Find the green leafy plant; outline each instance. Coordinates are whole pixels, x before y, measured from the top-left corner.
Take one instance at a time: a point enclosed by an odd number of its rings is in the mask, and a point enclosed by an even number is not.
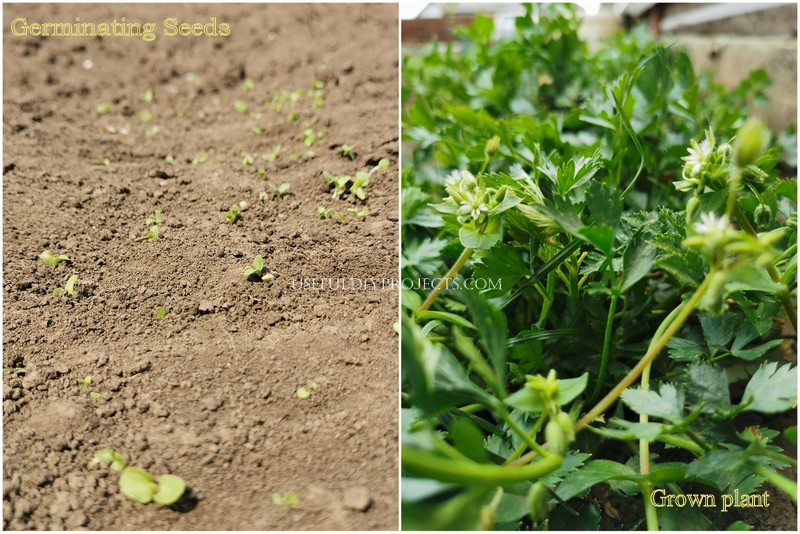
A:
[[[204,152],[200,152],[195,155],[195,156],[192,161],[192,165],[198,165],[203,163],[207,161],[208,155]]]
[[[225,221],[229,224],[233,224],[239,220],[240,216],[241,208],[241,203],[233,204],[225,214]]]
[[[641,29],[617,36],[592,52],[578,36],[580,19],[571,5],[527,5],[508,36],[495,38],[493,19],[481,16],[457,31],[459,46],[432,45],[408,52],[403,62],[403,137],[409,148],[401,176],[402,270],[402,423],[403,529],[597,530],[605,512],[618,530],[645,528],[655,530],[747,528],[747,514],[737,523],[708,509],[656,507],[651,498],[665,493],[757,494],[767,481],[796,502],[796,481],[783,473],[797,461],[784,452],[773,415],[796,409],[796,367],[783,360],[787,330],[796,338],[797,231],[796,171],[761,123],[746,116],[749,102],[762,97],[767,77],[758,70],[731,91],[696,73],[687,55],[662,46]],[[595,495],[611,492],[630,512],[615,518],[600,506]],[[746,412],[758,422],[748,427]]]
[[[163,320],[166,316],[167,312],[165,308],[161,306],[157,306],[154,310],[154,315],[157,320]]]
[[[350,159],[351,160],[355,160],[357,154],[355,150],[355,147],[351,145],[344,144],[342,147],[342,156]]]
[[[59,297],[63,295],[72,296],[75,291],[75,285],[78,279],[78,275],[71,275],[68,279],[64,286],[54,289],[52,295],[55,297]]]
[[[250,266],[244,268],[243,272],[244,276],[251,280],[262,281],[274,280],[274,275],[264,272],[264,261],[262,256],[257,255]]]
[[[281,144],[277,144],[271,152],[263,154],[262,159],[268,162],[276,161],[279,157],[281,152]]]
[[[177,475],[165,474],[157,478],[147,471],[137,467],[127,466],[124,457],[114,449],[109,448],[96,452],[94,457],[102,465],[107,466],[113,471],[121,473],[119,481],[120,491],[126,496],[142,504],[153,502],[166,506],[176,503],[185,494],[186,486],[184,480]]]
[[[276,197],[280,198],[289,193],[290,185],[289,183],[283,183],[272,186]]]
[[[45,265],[50,266],[55,265],[61,262],[71,262],[70,258],[65,255],[54,256],[50,250],[44,250],[39,256]]]

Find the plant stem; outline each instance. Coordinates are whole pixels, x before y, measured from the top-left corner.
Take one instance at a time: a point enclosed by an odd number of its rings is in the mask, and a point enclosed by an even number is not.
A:
[[[788,291],[781,291],[779,297],[789,320],[797,333],[797,312]],[[755,230],[737,203],[734,202],[732,210],[741,228],[748,234],[752,236],[758,235]],[[777,283],[781,283],[781,278],[774,264],[771,261],[766,267],[769,275],[773,282]]]
[[[758,464],[754,466],[753,471],[757,474],[763,477],[776,487],[784,492],[796,503],[797,501],[797,485],[795,481],[785,477],[769,467]]]
[[[542,411],[542,413],[528,434],[529,437],[532,441],[541,428],[546,418],[546,413]],[[527,448],[527,444],[524,440],[517,449],[506,460],[505,464],[510,464],[516,461]]]
[[[679,313],[658,339],[648,350],[632,370],[600,401],[576,423],[574,430],[578,432],[601,415],[615,402],[625,389],[631,385],[642,373],[661,351],[669,339],[671,339],[691,314],[706,292],[717,269],[712,267],[708,274],[692,296],[682,307]]]
[[[457,260],[428,296],[419,309],[418,312],[424,311],[430,308],[449,281],[455,277],[471,255],[474,249],[470,248],[465,248]]]
[[[605,380],[605,376],[609,358],[613,331],[613,324],[618,298],[617,293],[612,293],[609,308],[605,330],[603,347],[600,366],[596,385],[591,398],[593,402],[599,395]]]
[[[529,436],[527,432],[519,426],[505,409],[503,409],[499,412],[501,417],[506,423],[523,441],[529,447],[541,456],[544,457],[551,456],[553,455],[543,448],[534,440],[532,436]]]

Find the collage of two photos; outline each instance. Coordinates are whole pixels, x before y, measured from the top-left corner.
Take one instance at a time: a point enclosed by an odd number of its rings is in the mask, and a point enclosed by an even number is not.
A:
[[[3,528],[9,530],[180,530],[314,531],[483,530],[797,530],[797,460],[797,4],[742,3],[403,3],[95,4],[3,4]]]

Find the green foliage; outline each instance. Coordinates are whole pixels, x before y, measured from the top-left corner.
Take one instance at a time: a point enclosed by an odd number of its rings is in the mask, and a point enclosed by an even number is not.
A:
[[[39,256],[45,265],[50,266],[55,265],[61,262],[71,262],[71,260],[68,256],[64,255],[54,256],[50,250],[44,250]]]
[[[167,312],[165,308],[162,306],[157,306],[154,310],[154,315],[157,320],[163,320],[166,316]]]
[[[310,382],[305,386],[301,386],[296,390],[296,394],[297,398],[302,400],[307,399],[316,391],[318,387],[316,383]]]
[[[63,287],[59,287],[55,289],[52,294],[55,297],[60,297],[63,295],[72,296],[75,291],[75,285],[78,279],[78,275],[71,275]]]
[[[276,198],[280,198],[286,194],[288,194],[291,186],[289,183],[280,183],[282,184],[272,186],[274,190]]]
[[[661,44],[641,28],[613,37],[591,51],[578,35],[580,20],[573,5],[531,4],[504,37],[497,37],[492,18],[477,16],[469,27],[457,29],[458,42],[405,49],[402,68],[404,167],[401,172],[402,280],[415,282],[401,294],[403,528],[545,530],[598,529],[601,511],[589,493],[598,484],[640,508],[641,527],[706,529],[720,526],[706,509],[683,514],[649,510],[643,495],[655,488],[673,493],[704,485],[714,491],[756,492],[766,480],[792,495],[792,482],[777,473],[791,463],[775,440],[771,421],[743,430],[746,410],[775,415],[796,408],[796,367],[779,361],[795,320],[796,254],[796,150],[789,132],[776,148],[762,125],[747,118],[748,105],[762,98],[770,82],[763,71],[756,71],[730,91],[697,73],[686,54]],[[350,179],[327,174],[335,199],[359,199]],[[639,450],[651,450],[645,471]]]
[[[240,216],[240,204],[236,203],[238,204],[233,204],[225,214],[225,221],[229,224],[233,224],[239,220]]]
[[[300,504],[300,500],[296,493],[292,492],[276,492],[272,494],[272,504],[280,506],[296,506]]]
[[[120,490],[125,496],[142,504],[147,504],[151,502],[167,506],[171,505],[178,501],[184,493],[186,488],[185,482],[181,477],[170,474],[165,474],[156,479],[152,474],[145,470],[134,466],[127,466],[124,457],[118,452],[110,447],[95,453],[94,457],[101,465],[109,467],[112,471],[121,472],[119,483]]]
[[[342,156],[350,159],[351,160],[355,160],[357,154],[354,146],[346,144],[342,145]]]
[[[274,279],[274,275],[264,272],[264,261],[262,256],[257,255],[250,266],[244,268],[243,272],[244,276],[251,280],[258,281],[266,281]]]

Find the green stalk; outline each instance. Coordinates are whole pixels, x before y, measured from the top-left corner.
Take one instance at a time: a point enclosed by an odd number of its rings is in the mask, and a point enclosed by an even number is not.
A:
[[[563,460],[561,455],[553,454],[542,458],[538,461],[524,466],[501,466],[493,464],[485,464],[469,461],[449,459],[436,454],[404,445],[402,449],[402,467],[411,474],[442,481],[470,485],[481,483],[494,486],[503,486],[538,479],[543,477],[560,467]]]
[[[438,296],[443,290],[449,281],[455,277],[471,255],[474,249],[470,248],[465,248],[457,260],[428,296],[419,309],[418,312],[427,310],[435,301]]]
[[[788,291],[781,291],[779,297],[789,320],[797,333],[797,312]],[[737,203],[734,202],[732,207],[733,213],[742,229],[748,234],[752,236],[758,235],[755,230]],[[766,267],[769,275],[773,282],[781,284],[781,278],[774,264],[771,261]]]
[[[546,413],[542,411],[542,413],[528,434],[529,439],[533,440],[533,439],[539,431],[543,425],[546,418]],[[527,447],[527,442],[524,440],[514,452],[512,455],[508,457],[505,463],[506,465],[515,462],[523,453]]]
[[[656,342],[652,344],[646,353],[632,370],[599,402],[577,422],[574,429],[578,432],[605,412],[618,398],[624,390],[628,387],[642,374],[644,370],[655,358],[688,318],[694,310],[708,289],[711,280],[717,269],[712,267],[708,274],[691,298],[683,305],[680,311]]]
[[[786,493],[796,504],[797,500],[797,482],[785,477],[774,470],[761,464],[756,464],[753,469],[755,473],[763,477],[776,487]]]
[[[500,416],[513,431],[522,439],[525,444],[542,457],[551,456],[553,455],[543,448],[530,436],[516,422],[504,408],[500,412]]]
[[[607,367],[610,356],[610,352],[613,330],[613,324],[618,298],[617,293],[612,293],[609,308],[605,330],[603,347],[600,366],[596,385],[591,398],[592,402],[597,399],[603,386]]]

